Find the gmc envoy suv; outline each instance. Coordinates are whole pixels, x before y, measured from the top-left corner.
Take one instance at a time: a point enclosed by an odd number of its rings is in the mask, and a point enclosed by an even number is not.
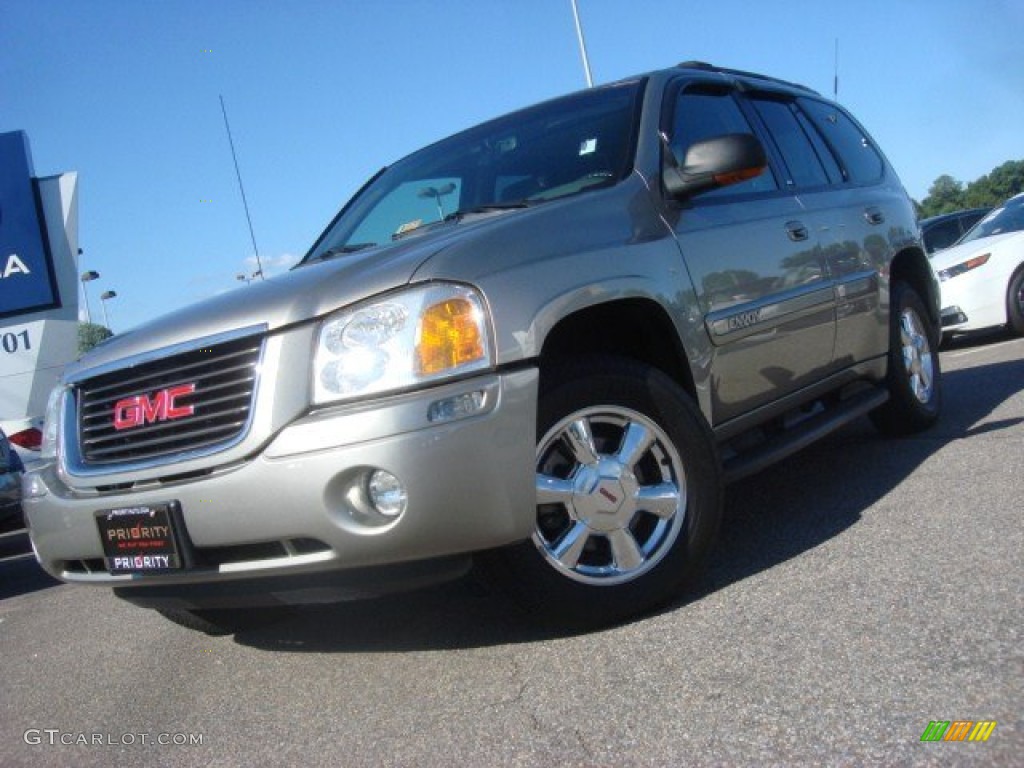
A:
[[[24,506],[36,555],[45,570],[64,581],[113,587],[117,596],[207,632],[229,628],[242,609],[340,601],[464,575],[473,563],[534,614],[595,626],[620,621],[673,599],[698,576],[718,529],[724,483],[756,471],[865,414],[886,434],[910,433],[929,427],[939,415],[938,292],[907,194],[878,147],[854,118],[810,89],[768,77],[692,62],[545,102],[488,122],[426,147],[380,171],[349,201],[291,272],[172,313],[104,343],[72,366],[49,400],[41,465],[23,479]]]

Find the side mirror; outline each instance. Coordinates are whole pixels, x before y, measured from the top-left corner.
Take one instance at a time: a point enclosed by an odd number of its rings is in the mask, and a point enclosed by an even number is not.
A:
[[[663,135],[665,143],[665,161],[662,175],[664,185],[669,195],[675,199],[684,199],[708,190],[745,181],[760,175],[767,166],[765,151],[757,138],[750,134],[727,134],[692,144],[687,151],[683,166],[679,166]]]

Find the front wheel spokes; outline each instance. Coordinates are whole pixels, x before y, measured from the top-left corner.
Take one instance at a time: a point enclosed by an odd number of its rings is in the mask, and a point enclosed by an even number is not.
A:
[[[537,504],[561,504],[568,509],[571,505],[574,491],[574,487],[571,480],[548,476],[538,473],[536,479]]]
[[[630,468],[634,467],[655,441],[655,437],[652,432],[642,425],[635,422],[630,422],[625,430],[619,450],[615,458],[624,466]]]
[[[656,485],[645,486],[638,489],[634,497],[638,510],[647,512],[663,520],[671,519],[681,508],[682,496],[678,487],[673,483],[664,483]]]
[[[585,524],[577,522],[570,528],[555,547],[551,551],[552,556],[570,570],[576,568],[590,535],[590,531]]]
[[[644,562],[645,557],[631,531],[627,527],[611,531],[607,535],[616,569],[623,572],[635,570]]]
[[[564,435],[573,456],[577,463],[584,465],[594,464],[599,459],[589,421],[585,418],[579,418],[572,422],[565,430]]]

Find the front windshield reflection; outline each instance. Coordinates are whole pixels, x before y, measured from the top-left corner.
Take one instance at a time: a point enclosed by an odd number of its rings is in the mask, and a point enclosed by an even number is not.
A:
[[[613,184],[627,176],[632,168],[637,111],[644,81],[634,81],[575,94],[500,118],[446,139],[405,158],[378,175],[346,207],[305,258],[302,263],[378,246],[435,228],[439,224],[454,224],[470,213],[525,207]]]

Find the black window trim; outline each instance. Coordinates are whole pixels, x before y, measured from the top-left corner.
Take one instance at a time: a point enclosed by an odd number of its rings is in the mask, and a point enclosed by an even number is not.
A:
[[[720,79],[694,77],[690,75],[674,78],[667,83],[664,89],[658,125],[661,133],[666,136],[670,135],[674,113],[679,96],[687,89],[704,89],[730,95],[733,99],[750,126],[754,136],[759,140],[764,148],[768,161],[766,172],[771,172],[776,183],[776,190],[745,192],[734,194],[708,197],[699,195],[684,201],[675,200],[666,193],[663,185],[659,185],[665,202],[674,207],[713,206],[753,200],[764,200],[792,196],[794,189],[784,183],[782,171],[786,169],[775,145],[766,132],[760,120],[751,119],[751,109],[743,97],[744,88],[740,84]],[[664,153],[669,150],[662,144],[659,154],[659,163],[665,163]]]
[[[889,173],[889,163],[877,144],[861,123],[848,111],[837,103],[823,98],[804,94],[794,95],[795,106],[808,118],[808,122],[830,151],[844,178],[843,182],[831,186],[847,188],[872,187],[883,183],[887,180]],[[816,119],[802,106],[804,101],[811,101],[823,105],[840,113],[856,127],[869,146],[879,159],[881,171],[877,178],[861,181],[853,180],[849,169],[844,161],[841,153],[825,132],[818,127]]]
[[[753,102],[760,100],[784,103],[796,112],[804,115],[811,130],[815,130],[816,134],[820,136],[809,117],[799,107],[796,94],[764,89],[748,89],[743,92],[742,105],[752,123],[756,123],[761,132],[767,137],[767,142],[762,139],[767,151],[769,142],[781,168],[785,171],[785,188],[792,192],[803,192],[807,193],[824,191],[838,185],[830,180],[827,167],[818,154],[818,150],[812,137],[806,135],[806,129],[802,121],[794,113],[798,126],[804,134],[808,144],[811,148],[826,178],[825,183],[813,185],[800,184],[795,181],[794,176],[772,132]],[[823,147],[831,154],[836,165],[845,176],[845,170],[834,156],[834,149],[822,138]]]

